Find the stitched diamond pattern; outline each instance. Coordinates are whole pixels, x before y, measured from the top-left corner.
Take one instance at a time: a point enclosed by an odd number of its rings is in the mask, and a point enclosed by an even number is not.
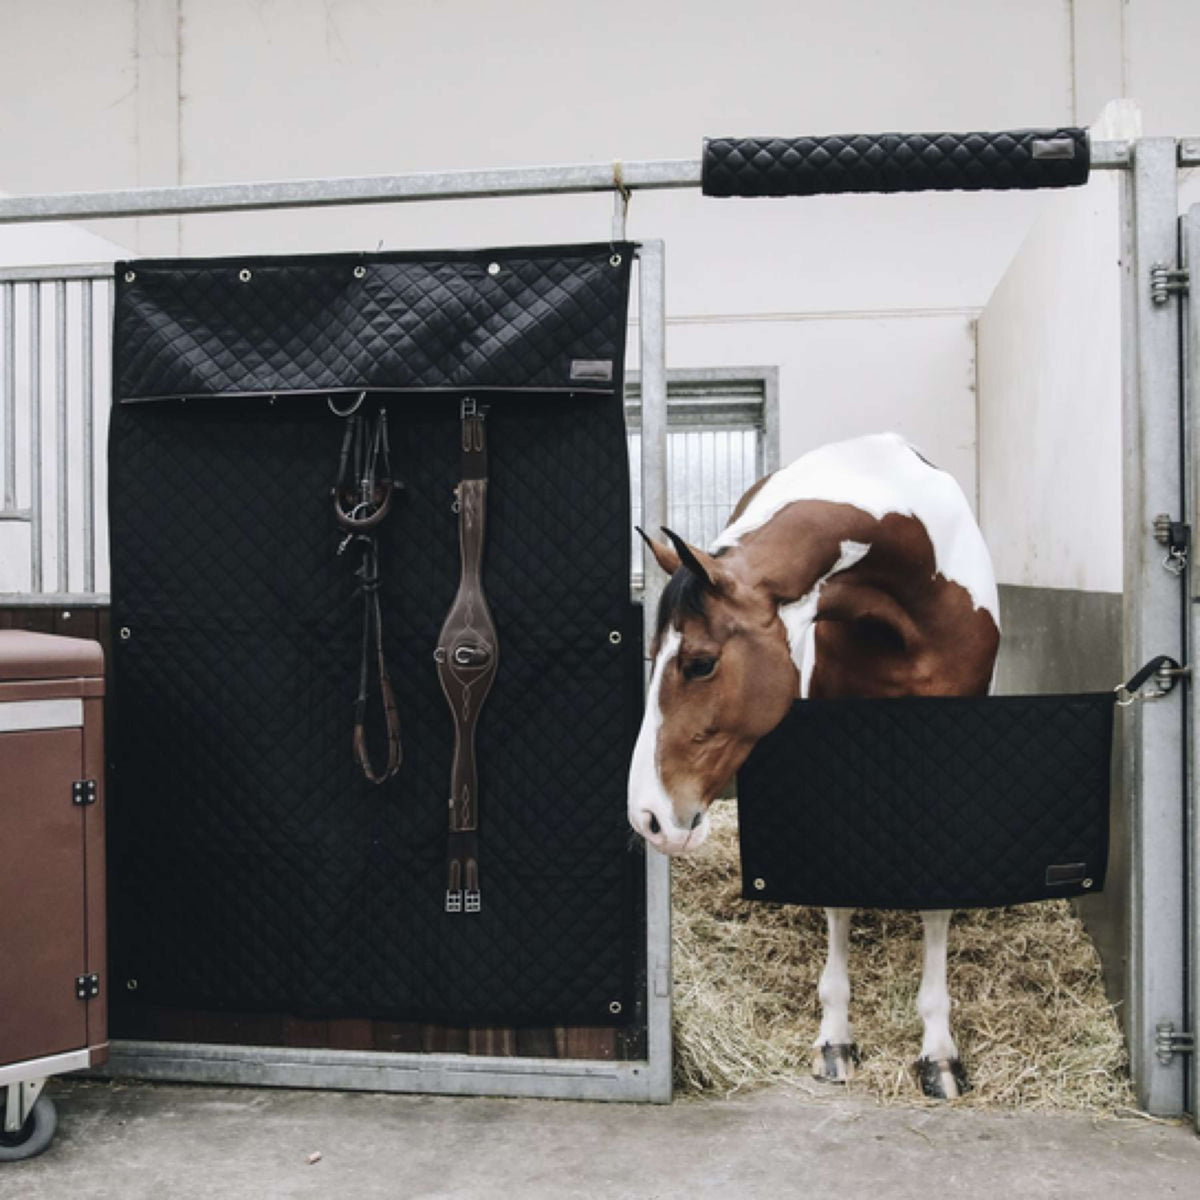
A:
[[[564,390],[612,393],[619,378],[618,348],[623,346],[632,246],[601,246],[414,255],[398,254],[148,261],[117,264],[119,363],[116,368],[116,394],[123,400],[193,396],[360,390]],[[572,380],[573,360],[610,360],[615,364],[612,381]]]
[[[1086,131],[1076,128],[1000,132],[850,135],[785,138],[714,138],[705,140],[702,174],[703,193],[715,197],[778,197],[855,192],[897,192],[931,190],[997,190],[1062,187],[1086,183],[1089,174],[1090,152]],[[1035,158],[1034,142],[1065,141],[1072,145],[1071,158]]]
[[[1082,883],[1047,885],[1046,870],[1051,865],[1083,864],[1096,892],[1103,882],[1107,859],[1109,784],[1113,695],[799,701],[784,722],[757,746],[739,775],[738,794],[744,896],[749,899],[832,906],[925,908],[1003,905],[1083,893]]]
[[[138,980],[137,1000],[167,1006],[493,1024],[608,1024],[613,1000],[633,1012],[641,933],[642,858],[631,850],[624,813],[625,774],[640,712],[640,621],[628,602],[628,474],[617,345],[614,396],[497,394],[488,417],[490,476],[485,581],[500,637],[500,669],[480,722],[482,913],[468,917],[444,914],[447,788],[453,732],[431,656],[459,574],[457,519],[450,507],[459,472],[459,409],[453,397],[415,394],[387,401],[394,468],[406,487],[380,532],[385,646],[401,716],[405,763],[383,788],[366,783],[350,757],[362,616],[350,559],[335,557],[339,539],[329,495],[344,426],[317,396],[118,405],[110,443],[114,623],[131,634],[116,642],[112,706],[111,939],[114,977]],[[138,350],[118,340],[118,370]]]

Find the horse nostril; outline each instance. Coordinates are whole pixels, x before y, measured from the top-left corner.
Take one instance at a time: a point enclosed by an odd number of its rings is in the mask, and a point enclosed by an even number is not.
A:
[[[649,827],[652,833],[656,835],[661,832],[661,826],[656,816],[652,812],[649,815]]]
[[[690,828],[694,830],[698,828],[702,821],[704,816],[703,812],[697,812],[692,820]]]

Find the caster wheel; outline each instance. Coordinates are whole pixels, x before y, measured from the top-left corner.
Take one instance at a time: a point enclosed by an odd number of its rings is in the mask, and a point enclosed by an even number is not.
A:
[[[0,1163],[23,1160],[35,1156],[45,1150],[51,1142],[57,1126],[57,1114],[53,1102],[44,1094],[39,1096],[24,1125],[20,1130],[11,1133],[0,1131]]]

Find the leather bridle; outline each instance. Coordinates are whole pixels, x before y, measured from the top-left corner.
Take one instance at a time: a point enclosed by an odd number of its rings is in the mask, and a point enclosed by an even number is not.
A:
[[[381,785],[398,772],[402,758],[399,716],[384,656],[377,529],[390,511],[394,493],[401,486],[392,479],[386,409],[381,405],[372,423],[361,410],[365,392],[346,416],[347,424],[339,459],[338,475],[332,493],[336,521],[346,532],[338,548],[339,557],[354,545],[362,554],[356,573],[364,604],[362,641],[358,689],[354,705],[353,756],[368,781]],[[375,768],[367,745],[366,728],[372,644],[387,741],[386,763],[381,771]]]

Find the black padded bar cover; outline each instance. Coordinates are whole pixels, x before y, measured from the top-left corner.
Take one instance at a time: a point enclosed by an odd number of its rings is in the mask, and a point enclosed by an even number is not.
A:
[[[133,261],[116,263],[115,395],[121,402],[217,396],[257,396],[376,392],[618,392],[625,339],[624,316],[634,246],[624,243],[458,251]]]
[[[1103,884],[1107,861],[1113,693],[1065,696],[940,697],[798,701],[779,726],[759,742],[739,774],[738,796],[744,896],[748,899],[837,907],[949,908],[1003,905],[1096,892]]]
[[[711,197],[780,197],[824,194],[1056,188],[1085,184],[1090,171],[1090,148],[1086,131],[1078,127],[1057,129],[961,133],[883,133],[784,138],[713,138],[704,140],[702,192]]]

